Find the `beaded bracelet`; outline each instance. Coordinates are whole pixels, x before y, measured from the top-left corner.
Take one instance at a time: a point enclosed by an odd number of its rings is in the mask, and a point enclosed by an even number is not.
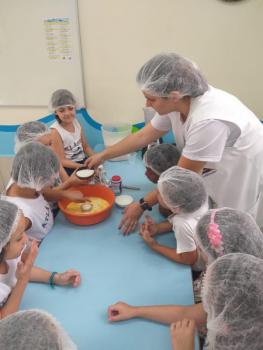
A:
[[[49,283],[51,287],[51,288],[55,288],[54,278],[55,276],[58,272],[52,272],[49,278]]]

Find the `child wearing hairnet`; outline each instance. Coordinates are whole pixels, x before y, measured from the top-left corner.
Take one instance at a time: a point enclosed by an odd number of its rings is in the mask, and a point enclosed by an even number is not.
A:
[[[208,198],[204,184],[201,176],[189,170],[174,166],[162,173],[157,183],[158,193],[158,198],[161,205],[171,210],[173,214],[168,220],[157,224],[150,217],[146,217],[144,224],[142,224],[140,232],[142,237],[147,245],[156,252],[178,263],[191,265],[193,270],[198,271],[202,271],[205,266],[201,256],[197,248],[195,240],[195,230],[198,220],[208,209]],[[161,245],[155,240],[154,235],[161,234],[172,230],[174,231],[176,239],[176,249]]]
[[[4,200],[0,200],[0,319],[17,311],[19,307],[25,289],[29,281],[62,285],[71,285],[75,288],[80,282],[80,275],[78,271],[73,270],[69,270],[63,273],[53,273],[34,266],[34,262],[38,252],[37,242],[33,240],[28,253],[22,257],[22,253],[27,243],[27,237],[25,233],[27,222],[21,210],[13,203]]]
[[[59,173],[59,177],[55,181],[54,187],[50,187],[46,188],[42,191],[45,197],[50,203],[53,213],[57,213],[58,209],[56,202],[62,198],[67,198],[73,201],[84,200],[83,195],[80,191],[72,190],[68,189],[72,186],[77,185],[82,185],[87,183],[87,180],[81,180],[76,177],[74,173],[69,177],[64,169],[60,163]],[[22,147],[30,142],[39,142],[48,147],[52,148],[52,138],[51,131],[45,124],[38,121],[30,121],[32,122],[27,122],[18,127],[16,132],[15,143],[15,153],[17,153]]]
[[[42,310],[33,309],[31,310],[19,311],[5,318],[4,320],[0,321],[0,343],[3,349],[8,350],[64,350],[77,350],[76,346],[72,341],[67,333],[52,315]]]
[[[149,148],[144,155],[144,158],[143,158],[146,170],[145,174],[148,179],[155,184],[157,184],[159,178],[162,173],[169,168],[177,164],[180,157],[180,153],[178,149],[175,145],[162,143],[163,144],[156,144]],[[157,190],[147,193],[139,202],[135,202],[126,207],[121,221],[119,227],[122,231],[125,236],[130,233],[136,228],[138,221],[148,206],[149,210],[154,205],[158,203],[157,196]],[[171,215],[171,211],[163,207],[159,203],[159,210],[162,215],[166,217]],[[146,203],[146,207],[144,203]]]
[[[230,208],[211,209],[203,215],[198,222],[196,229],[196,240],[202,255],[209,265],[223,255],[234,253],[243,253],[248,254],[263,260],[263,235],[261,231],[253,218],[250,214]],[[135,307],[122,302],[109,306],[109,321],[119,321],[137,317],[148,319],[167,324],[185,319],[190,319],[194,320],[199,330],[203,333],[207,317],[206,311],[202,303],[187,306],[171,305],[145,306]]]
[[[76,99],[70,91],[63,89],[55,91],[51,96],[50,107],[55,114],[57,121],[51,126],[52,130],[53,147],[68,175],[71,175],[75,169],[82,167],[86,159],[94,153],[90,146],[88,144],[81,126],[76,117]]]
[[[30,142],[21,148],[15,156],[12,167],[11,175],[11,179],[7,187],[5,195],[3,198],[16,204],[23,212],[26,218],[27,225],[26,228],[27,234],[30,240],[35,239],[39,244],[49,232],[53,226],[54,221],[50,206],[43,196],[41,192],[46,186],[52,186],[58,175],[59,167],[59,160],[53,151],[45,146],[38,142]]]
[[[263,323],[263,269],[262,260],[253,256],[239,253],[228,254],[218,259],[213,263],[208,268],[204,282],[203,291],[203,302],[204,308],[207,313],[207,334],[206,343],[204,349],[208,350],[212,350],[216,349],[221,350],[261,350],[263,342],[262,321]],[[194,322],[190,320],[183,320],[171,325],[171,329],[173,350],[194,350]]]

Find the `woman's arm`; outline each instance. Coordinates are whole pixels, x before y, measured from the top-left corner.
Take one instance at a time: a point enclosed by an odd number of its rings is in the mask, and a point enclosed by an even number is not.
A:
[[[197,161],[191,160],[183,156],[181,156],[179,160],[177,165],[181,167],[195,172],[201,175],[204,167],[206,163],[206,162],[201,161]]]
[[[173,305],[146,306],[131,306],[127,304],[122,302],[118,302],[108,308],[108,315],[109,321],[120,321],[129,319],[134,318],[140,318],[147,319],[158,322],[166,324],[170,324],[177,321],[184,319],[191,319],[195,321],[198,325],[205,323],[207,316],[204,310],[202,303],[187,306]]]
[[[102,163],[103,161],[122,155],[132,152],[144,147],[154,141],[158,139],[167,132],[157,130],[152,127],[151,123],[148,123],[146,126],[137,132],[132,134],[121,141],[112,146],[106,148],[102,152],[95,154],[88,159],[86,163],[90,168],[95,167]]]

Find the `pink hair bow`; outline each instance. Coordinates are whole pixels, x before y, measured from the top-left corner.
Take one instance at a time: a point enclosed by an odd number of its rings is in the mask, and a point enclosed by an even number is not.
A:
[[[217,225],[215,222],[215,215],[217,210],[213,210],[212,209],[210,222],[208,228],[208,238],[212,248],[221,256],[224,254],[223,250],[222,235],[219,229],[218,223]]]

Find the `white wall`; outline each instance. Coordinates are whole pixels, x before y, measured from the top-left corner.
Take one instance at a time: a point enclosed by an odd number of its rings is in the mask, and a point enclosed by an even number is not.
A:
[[[263,118],[262,86],[263,68],[263,47],[262,43],[263,23],[262,19],[263,5],[263,0],[244,0],[239,3],[225,3],[219,0],[112,0],[79,0],[80,26],[84,66],[85,96],[89,113],[99,122],[127,120],[134,122],[141,120],[141,111],[144,101],[135,81],[136,72],[145,61],[156,53],[163,51],[174,51],[180,53],[197,62],[211,84],[233,93],[246,103],[259,117]],[[15,124],[47,115],[49,110],[42,108],[12,108],[0,107],[0,124]]]

